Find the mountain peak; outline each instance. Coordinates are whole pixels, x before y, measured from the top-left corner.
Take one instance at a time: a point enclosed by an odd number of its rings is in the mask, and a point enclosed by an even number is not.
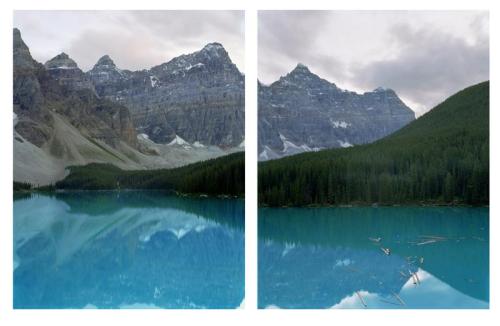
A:
[[[115,63],[114,62],[110,57],[109,55],[104,55],[98,60],[94,67],[101,66],[105,66],[116,67]]]
[[[225,51],[225,50],[222,44],[217,42],[213,42],[205,45],[202,50],[209,51],[218,51],[222,50]]]
[[[293,73],[298,73],[296,72],[305,73],[311,73],[308,67],[305,65],[301,63],[298,63],[295,68],[290,72]]]
[[[376,93],[381,92],[395,92],[392,89],[379,86],[380,87],[378,87],[371,92],[374,92]]]
[[[78,67],[75,61],[69,57],[66,53],[63,52],[51,59],[45,63],[45,67],[48,69],[77,69]]]
[[[207,44],[200,50],[188,54],[184,54],[174,58],[167,62],[152,68],[152,71],[161,75],[165,71],[169,74],[180,76],[182,77],[188,71],[198,71],[206,69],[219,69],[215,67],[225,67],[222,69],[237,69],[235,65],[232,63],[228,53],[220,43],[213,42]]]
[[[28,48],[27,46],[22,39],[20,30],[18,28],[14,28],[13,31],[13,43],[14,49],[22,49],[27,50]]]
[[[17,28],[13,28],[13,31],[14,39],[19,38],[21,38],[21,33],[19,29]]]
[[[330,83],[322,79],[318,76],[310,71],[308,67],[302,63],[298,63],[294,69],[284,76],[280,77],[278,81],[280,84],[283,83],[287,85],[293,84],[294,85],[299,85],[302,87],[317,87],[321,84],[322,85],[329,84],[327,85],[332,85],[336,87],[333,83]]]
[[[33,68],[34,64],[34,61],[31,56],[28,46],[24,42],[21,36],[21,31],[17,28],[13,28],[13,46],[14,66],[18,67]]]
[[[212,58],[224,57],[228,57],[228,54],[222,44],[216,42],[212,42],[204,46],[200,52],[205,54]]]

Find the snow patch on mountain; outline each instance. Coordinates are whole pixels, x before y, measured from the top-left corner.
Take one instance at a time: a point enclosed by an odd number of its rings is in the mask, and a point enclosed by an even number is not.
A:
[[[276,159],[281,157],[282,156],[276,153],[268,146],[264,146],[264,147],[263,151],[259,154],[259,160],[263,161],[268,160]]]
[[[191,148],[191,144],[190,143],[186,141],[182,138],[180,136],[176,135],[176,136],[169,144],[168,142],[168,146],[181,146],[185,149],[189,149]]]
[[[204,66],[204,64],[202,63],[198,63],[196,64],[187,66],[187,67],[184,69],[188,71],[194,68],[200,68]]]
[[[341,145],[340,146],[344,148],[350,147],[354,146],[352,144],[346,141],[337,140],[339,141],[337,142]]]
[[[337,121],[330,118],[330,122],[333,128],[341,128],[345,129],[352,125],[351,124],[346,122],[347,121]]]
[[[279,136],[281,140],[283,143],[283,148],[282,153],[286,155],[290,155],[304,152],[308,152],[313,151],[307,144],[297,145],[290,141],[284,136],[280,133]]]
[[[157,77],[153,75],[148,77],[150,78],[150,81],[151,87],[154,88],[158,86],[156,85],[160,82],[159,81],[158,77]]]
[[[203,148],[206,146],[204,145],[200,142],[199,141],[195,141],[192,145],[193,145],[193,147],[199,148]]]

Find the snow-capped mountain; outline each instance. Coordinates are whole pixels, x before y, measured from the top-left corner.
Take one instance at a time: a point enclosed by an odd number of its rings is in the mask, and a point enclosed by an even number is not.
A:
[[[170,168],[225,155],[244,149],[240,146],[244,140],[244,92],[243,77],[220,44],[212,43],[195,53],[181,56],[152,69],[134,72],[117,68],[112,59],[106,55],[100,58],[91,71],[84,73],[69,55],[62,53],[43,64],[34,60],[18,29],[13,29],[13,59],[14,67],[13,86],[14,122],[14,180],[39,185],[54,183],[66,176],[65,167],[72,165],[83,165],[93,162],[110,163],[124,169],[145,169]]]
[[[109,56],[103,56],[87,74],[92,81],[98,95],[127,106],[131,111],[134,122],[139,132],[148,135],[150,139],[158,143],[168,144],[178,136],[190,143],[198,142],[207,145],[216,145],[224,148],[238,146],[244,138],[244,77],[232,62],[223,46],[218,43],[210,43],[199,51],[189,54],[182,55],[148,70],[135,71],[119,70]]]
[[[303,64],[299,64],[289,73],[267,87],[259,83],[259,119],[259,160],[266,160],[304,152],[337,147],[349,147],[354,145],[372,142],[393,132],[415,119],[414,112],[403,103],[393,90],[379,87],[373,91],[362,94],[340,89],[334,84],[314,74]]]

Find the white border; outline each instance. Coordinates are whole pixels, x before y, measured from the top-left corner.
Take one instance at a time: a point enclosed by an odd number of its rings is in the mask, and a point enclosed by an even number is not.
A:
[[[245,176],[245,186],[246,190],[245,197],[245,291],[245,307],[256,307],[257,299],[257,221],[256,215],[257,199],[257,172],[256,174],[258,152],[257,147],[257,82],[257,11],[246,11],[245,16],[245,89]]]
[[[259,0],[248,1],[210,0],[157,1],[147,0],[138,1],[124,0],[114,2],[102,0],[87,0],[83,2],[71,2],[66,0],[22,1],[3,0],[1,4],[0,21],[1,60],[0,65],[1,77],[0,90],[1,98],[0,113],[1,133],[1,172],[0,257],[0,325],[50,324],[56,325],[85,325],[115,322],[121,325],[166,324],[189,325],[195,323],[224,325],[293,324],[309,324],[318,325],[347,324],[374,325],[378,324],[413,325],[431,325],[446,324],[451,325],[492,324],[494,319],[500,319],[498,297],[500,283],[495,276],[500,274],[499,264],[498,211],[499,195],[495,191],[499,183],[499,174],[495,168],[500,166],[497,141],[500,135],[498,129],[491,128],[491,182],[492,186],[490,216],[490,257],[490,309],[481,311],[463,310],[410,310],[404,311],[366,310],[256,310],[257,288],[257,195],[257,137],[257,95],[256,91],[257,41],[257,9],[380,9],[437,9],[490,10],[490,32],[491,126],[499,125],[500,117],[497,112],[499,88],[496,81],[499,76],[497,61],[500,57],[497,31],[500,30],[498,19],[500,15],[498,1],[440,1],[432,0],[408,1],[380,0],[372,2],[368,0],[333,1],[307,0],[297,1]],[[246,10],[246,52],[245,56],[246,92],[246,247],[246,289],[245,310],[128,310],[124,311],[110,310],[25,310],[12,310],[12,131],[12,19],[13,9],[208,9],[231,9]]]

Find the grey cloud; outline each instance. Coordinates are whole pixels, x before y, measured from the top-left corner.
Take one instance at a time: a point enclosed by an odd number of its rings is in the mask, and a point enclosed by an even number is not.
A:
[[[331,56],[314,52],[315,44],[322,35],[318,33],[329,18],[329,11],[259,11],[259,74],[263,82],[272,82],[277,76],[291,69],[299,62],[322,71],[323,69],[330,70],[334,66],[336,70],[340,70],[335,60]]]
[[[454,37],[433,29],[414,29],[408,26],[399,24],[393,27],[392,32],[393,41],[399,45],[399,52],[397,56],[391,59],[373,62],[352,68],[353,78],[362,87],[371,89],[381,85],[395,89],[399,95],[412,101],[424,105],[425,109],[429,109],[454,93],[472,84],[487,80],[489,76],[489,43],[487,37],[479,37],[474,44],[469,44],[465,39]]]
[[[108,54],[120,68],[135,70],[145,69],[151,67],[152,65],[161,63],[165,56],[163,52],[158,49],[155,39],[147,35],[133,35],[133,33],[127,33],[117,30],[100,31],[102,30],[87,30],[82,33],[68,46],[67,53],[74,58],[82,69],[87,70],[93,66],[101,56]],[[116,37],[119,32],[121,37]]]
[[[223,33],[232,32],[238,34],[239,30],[233,30],[237,27],[243,27],[243,11],[182,11],[172,12],[166,16],[164,12],[158,11],[134,11],[128,16],[122,16],[127,23],[137,24],[152,31],[156,35],[181,35],[186,39],[197,37],[201,34],[204,35],[213,35],[214,33]]]
[[[155,11],[47,11],[15,12],[15,18],[23,34],[26,27],[27,38],[35,41],[29,44],[33,53],[42,60],[47,60],[57,54],[57,51],[64,51],[74,58],[83,70],[91,69],[101,55],[109,54],[120,68],[133,70],[149,68],[169,60],[177,56],[199,50],[209,42],[219,42],[223,44],[235,64],[243,71],[244,67],[244,11]],[[52,40],[47,46],[41,40]],[[57,32],[55,41],[51,35]],[[34,25],[40,26],[35,30]]]
[[[261,11],[259,14],[259,42],[262,42],[265,46],[277,51],[279,51],[291,57],[298,57],[305,54],[307,55],[319,35],[317,32],[328,18],[327,12],[317,11]]]
[[[419,114],[431,108],[442,100],[463,88],[489,78],[489,19],[486,12],[422,11],[357,11],[260,11],[259,16],[259,79],[266,84],[271,83],[290,70],[299,62],[308,65],[311,71],[341,87],[352,89],[360,92],[370,90],[380,86],[392,88]]]

